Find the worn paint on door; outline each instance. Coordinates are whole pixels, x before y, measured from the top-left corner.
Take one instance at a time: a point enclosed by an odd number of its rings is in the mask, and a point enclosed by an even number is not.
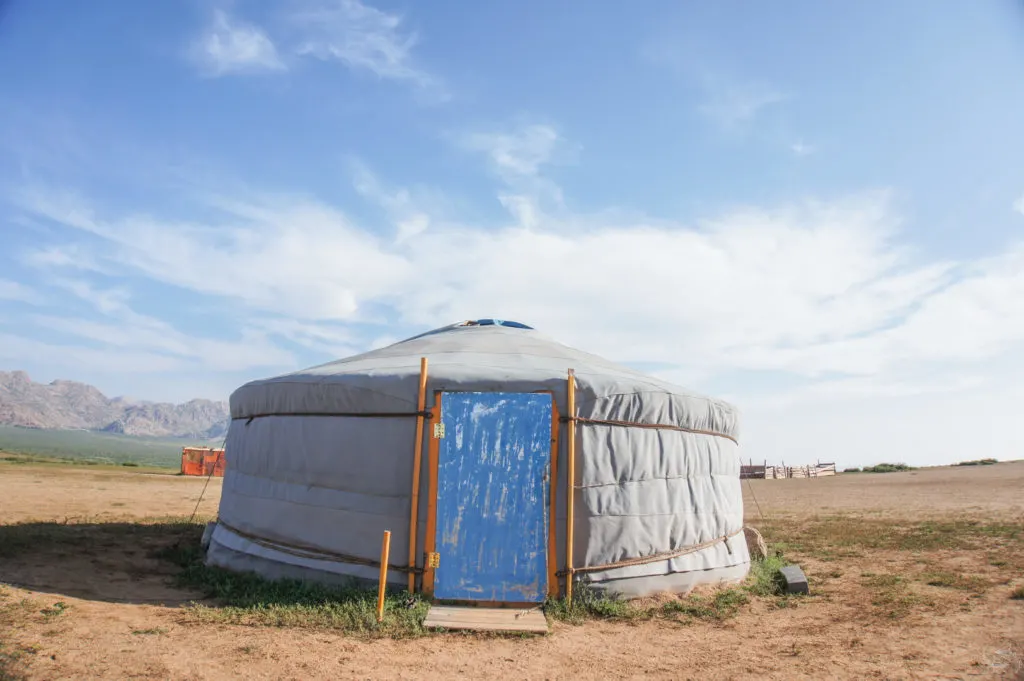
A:
[[[436,549],[440,559],[434,575],[434,598],[441,599],[503,602],[541,602],[546,596],[548,517],[552,423],[552,397],[548,394],[494,393],[445,393],[442,402],[443,436],[439,444],[436,514]]]

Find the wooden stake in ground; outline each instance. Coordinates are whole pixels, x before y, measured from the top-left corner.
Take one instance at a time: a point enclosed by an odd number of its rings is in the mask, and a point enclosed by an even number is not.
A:
[[[567,434],[567,516],[566,539],[566,586],[565,593],[566,599],[571,605],[572,599],[574,524],[575,472],[575,438],[576,424],[575,393],[575,377],[574,372],[571,368],[568,373],[567,384],[567,405],[568,409]]]
[[[409,562],[408,591],[411,593],[415,591],[415,582],[416,554],[418,531],[418,514],[422,451],[426,396],[428,361],[424,356],[421,360],[417,410],[416,430],[414,448],[413,477],[411,496],[409,535]]]
[[[390,543],[391,531],[384,531],[382,544],[380,568],[377,610],[377,619],[378,623],[383,622],[383,616],[387,575],[390,547]]]

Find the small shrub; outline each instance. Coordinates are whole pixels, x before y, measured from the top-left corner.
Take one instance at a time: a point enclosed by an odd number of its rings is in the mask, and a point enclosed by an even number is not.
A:
[[[746,588],[752,593],[761,596],[773,596],[782,594],[785,588],[784,581],[780,571],[786,564],[785,560],[779,555],[773,555],[760,560],[751,561],[751,567]]]
[[[549,599],[545,604],[545,613],[558,620],[574,624],[580,624],[589,619],[631,619],[640,615],[639,611],[627,601],[606,594],[585,584],[579,584],[574,587],[574,595],[571,604],[565,599]]]
[[[867,466],[863,468],[863,472],[872,473],[882,473],[906,471],[912,470],[914,468],[904,463],[882,463],[874,466]]]
[[[121,462],[121,466],[126,467],[139,467],[139,463],[131,461]]]
[[[862,472],[860,467],[851,467],[850,468],[846,468],[841,472],[846,473],[858,473]]]
[[[999,462],[998,460],[993,458],[985,458],[983,459],[974,460],[959,462],[953,465],[958,466],[966,466],[989,465],[993,465]]]
[[[41,614],[48,618],[56,617],[63,614],[68,609],[68,605],[64,602],[58,601],[52,607],[41,609]]]

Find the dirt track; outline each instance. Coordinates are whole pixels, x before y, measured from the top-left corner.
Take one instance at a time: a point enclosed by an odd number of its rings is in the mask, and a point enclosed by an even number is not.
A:
[[[150,556],[161,538],[139,530],[139,518],[190,515],[205,481],[120,471],[0,464],[0,522],[9,523],[34,520],[83,521],[94,540],[87,547],[70,541],[56,549],[23,551],[6,560],[0,549],[0,581],[21,585],[4,588],[0,603],[6,609],[9,643],[29,652],[18,659],[29,678],[149,678],[196,679],[245,678],[564,678],[1013,678],[1014,653],[1024,641],[1024,601],[1009,599],[1010,590],[1023,583],[1024,555],[995,560],[991,551],[938,551],[930,553],[882,550],[838,556],[792,554],[810,574],[814,595],[795,606],[777,610],[769,601],[756,600],[736,617],[718,624],[648,621],[635,624],[592,622],[579,626],[556,624],[549,637],[529,639],[439,635],[410,640],[359,641],[329,630],[284,629],[187,623],[179,606],[196,595],[169,586],[170,568]],[[968,518],[1024,524],[1024,462],[987,467],[925,470],[881,475],[849,475],[817,480],[756,481],[751,487],[762,512],[772,520],[798,524],[829,516],[906,524],[926,518]],[[882,616],[872,602],[879,596],[865,585],[875,573],[910,574],[924,570],[951,570],[983,580],[987,586],[975,592],[920,586],[930,605],[911,603],[905,617]],[[214,514],[221,483],[213,480],[199,512]],[[756,504],[747,496],[748,521],[761,524]]]

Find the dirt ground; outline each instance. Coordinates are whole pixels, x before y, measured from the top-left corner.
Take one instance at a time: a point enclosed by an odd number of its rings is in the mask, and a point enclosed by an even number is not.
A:
[[[152,556],[162,541],[146,524],[191,515],[206,480],[130,471],[0,463],[0,525],[37,521],[68,522],[67,541],[47,544],[47,549],[0,547],[0,601],[0,678],[152,678],[156,679],[475,678],[559,679],[563,678],[780,679],[1023,679],[1024,601],[1009,598],[1024,583],[1022,545],[984,536],[976,548],[911,550],[882,544],[871,550],[836,550],[832,543],[860,526],[900,528],[925,521],[944,522],[960,531],[996,532],[986,524],[998,523],[1002,537],[1024,523],[1024,461],[993,466],[932,469],[886,474],[852,474],[814,480],[755,481],[744,486],[748,524],[789,529],[785,542],[817,537],[785,552],[809,573],[812,594],[782,606],[769,599],[754,599],[736,616],[718,623],[649,621],[626,623],[591,621],[578,626],[556,623],[549,637],[499,638],[445,633],[406,640],[361,640],[330,630],[199,624],[183,616],[183,605],[200,596],[172,586],[173,567]],[[954,578],[914,582],[914,592],[878,591],[877,584],[900,584],[924,571]],[[215,515],[221,481],[213,480],[198,512]]]

